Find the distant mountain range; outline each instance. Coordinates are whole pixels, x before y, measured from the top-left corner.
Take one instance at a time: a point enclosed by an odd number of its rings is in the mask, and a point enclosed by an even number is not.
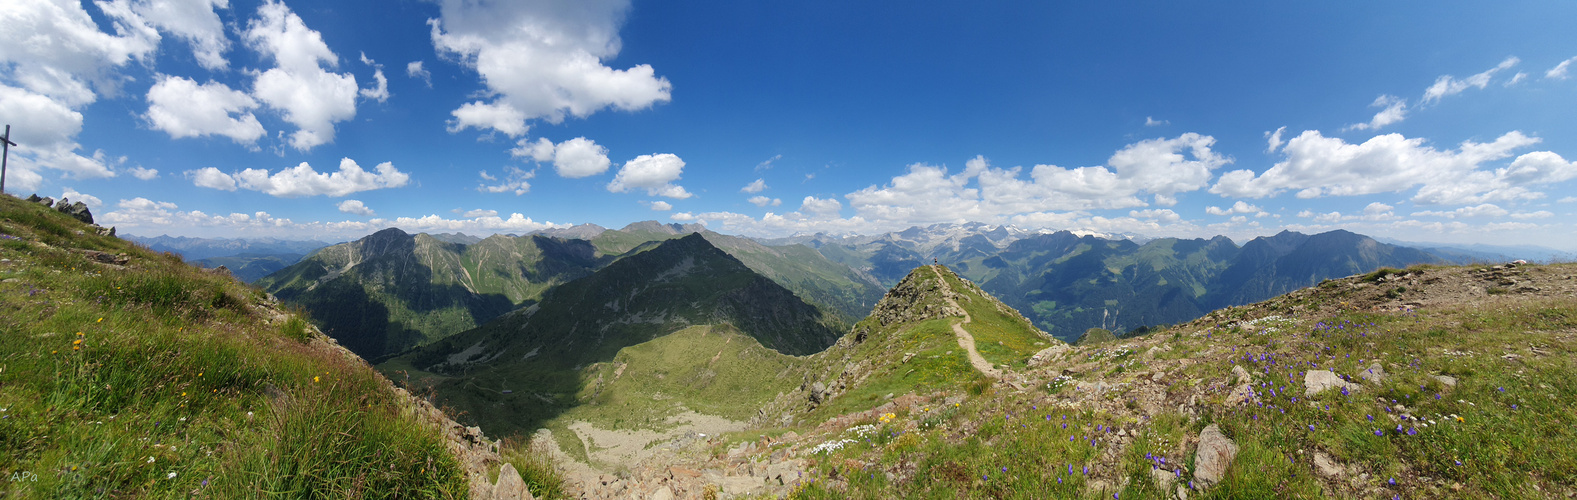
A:
[[[980,224],[941,224],[877,236],[857,237],[816,237],[793,239],[815,247],[823,255],[871,275],[889,286],[915,266],[932,262],[946,263],[1034,321],[1037,326],[1070,343],[1090,328],[1104,328],[1120,333],[1137,328],[1192,320],[1216,308],[1259,301],[1327,279],[1343,277],[1384,267],[1402,267],[1422,263],[1441,263],[1449,260],[1417,249],[1384,244],[1366,236],[1339,230],[1311,236],[1289,231],[1249,241],[1240,247],[1229,238],[1193,239],[1165,238],[1139,241],[1068,232],[1033,233],[1009,227]]]
[[[120,238],[141,244],[155,251],[175,253],[190,261],[219,257],[228,257],[243,254],[276,255],[306,255],[317,249],[331,245],[333,243],[314,240],[286,240],[271,238],[205,238],[160,236],[148,237],[125,234],[121,234]]]
[[[496,235],[480,240],[466,240],[454,235],[409,234],[390,228],[356,241],[327,247],[257,282],[282,300],[305,308],[324,331],[367,359],[378,359],[475,327],[506,312],[538,303],[549,291],[620,260],[656,248],[662,241],[696,235],[756,272],[831,314],[829,321],[846,324],[866,314],[884,289],[875,279],[829,260],[805,246],[768,247],[752,240],[706,232],[702,226],[642,222],[615,231],[589,225],[517,236]]]

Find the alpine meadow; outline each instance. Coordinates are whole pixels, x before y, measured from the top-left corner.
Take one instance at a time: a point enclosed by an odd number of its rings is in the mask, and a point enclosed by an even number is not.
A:
[[[0,499],[1087,499],[1571,499],[1577,494],[1577,164],[1577,4],[1539,1],[1351,4],[944,2],[663,3],[628,0],[12,0],[0,7],[0,399]]]

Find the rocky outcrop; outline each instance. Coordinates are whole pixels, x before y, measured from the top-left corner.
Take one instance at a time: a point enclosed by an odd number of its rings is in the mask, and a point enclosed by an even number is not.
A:
[[[86,224],[93,225],[94,219],[88,207],[82,202],[72,202],[67,198],[63,198],[55,205],[55,209],[60,212],[68,215]]]
[[[953,292],[936,280],[935,275],[923,268],[917,268],[890,290],[877,304],[871,314],[884,326],[900,323],[916,322],[947,317],[961,317],[966,314],[961,308],[951,305],[946,299],[951,298]]]

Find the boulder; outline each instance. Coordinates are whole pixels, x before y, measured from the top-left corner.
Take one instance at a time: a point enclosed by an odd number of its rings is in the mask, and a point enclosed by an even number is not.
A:
[[[1457,378],[1445,375],[1437,375],[1433,377],[1448,387],[1453,388],[1457,385]]]
[[[1339,389],[1344,387],[1350,390],[1356,390],[1362,387],[1358,385],[1341,379],[1332,372],[1328,370],[1309,370],[1305,376],[1306,396],[1313,396],[1329,389]]]
[[[1238,451],[1238,447],[1233,441],[1222,434],[1218,424],[1211,424],[1202,431],[1196,452],[1195,463],[1195,477],[1201,484],[1201,488],[1207,488],[1225,478],[1228,469]]]

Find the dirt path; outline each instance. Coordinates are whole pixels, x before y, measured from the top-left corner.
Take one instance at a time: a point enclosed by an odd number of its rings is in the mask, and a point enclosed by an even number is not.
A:
[[[962,325],[971,323],[972,319],[966,311],[962,321],[952,325],[959,346],[965,350],[971,363],[977,370],[994,379],[1003,380],[1003,374],[990,363],[981,356],[976,348],[973,336],[964,329]],[[950,284],[945,281],[936,265],[931,265],[931,270],[937,275],[940,284],[951,292]],[[950,293],[943,297],[949,304],[963,312],[963,309],[951,297]]]

